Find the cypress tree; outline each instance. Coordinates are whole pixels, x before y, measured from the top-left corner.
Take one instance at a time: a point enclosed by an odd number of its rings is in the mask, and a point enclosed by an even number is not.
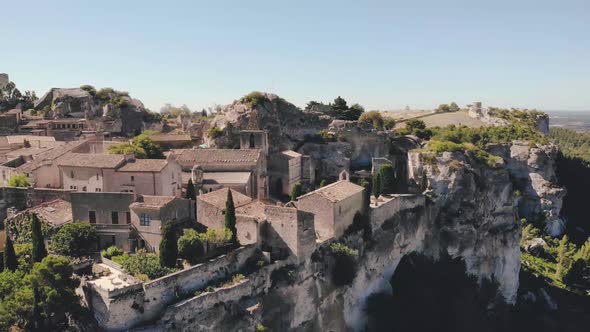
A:
[[[32,252],[32,262],[42,262],[43,258],[47,256],[47,252],[44,241],[44,237],[42,232],[41,223],[36,214],[31,214],[31,218],[32,244],[33,245]]]
[[[177,242],[175,236],[174,232],[170,224],[166,224],[162,229],[162,239],[159,246],[160,253],[159,254],[160,265],[165,267],[174,268],[176,265],[176,260],[178,256]]]
[[[375,198],[377,199],[381,194],[381,177],[380,173],[378,173],[373,176],[372,192]]]
[[[302,192],[302,186],[300,182],[296,182],[293,187],[291,193],[291,201],[295,201],[297,198],[297,197],[301,196]]]
[[[185,195],[186,200],[187,199],[196,200],[196,195],[195,188],[193,183],[192,178],[189,178]]]
[[[9,270],[13,272],[18,269],[18,261],[15,252],[12,240],[8,235],[6,238],[6,241],[4,255],[3,259],[4,261],[4,270]]]
[[[570,264],[570,258],[568,254],[569,240],[565,234],[559,242],[559,245],[557,253],[557,260],[556,273],[557,277],[562,278],[565,274]]]
[[[385,165],[380,168],[379,172],[380,178],[381,192],[384,194],[393,194],[395,191],[396,182],[395,177],[395,171],[392,165]]]
[[[363,181],[359,184],[364,188],[363,195],[363,213],[368,214],[370,205],[371,192],[372,192],[371,184],[370,182],[366,180],[361,180]]]
[[[228,189],[226,204],[225,215],[225,227],[229,229],[232,233],[232,240],[233,244],[238,243],[237,238],[236,219],[235,208],[232,194],[231,189]]]

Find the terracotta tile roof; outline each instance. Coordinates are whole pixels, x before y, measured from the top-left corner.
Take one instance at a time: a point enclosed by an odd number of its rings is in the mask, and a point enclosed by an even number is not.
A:
[[[356,194],[363,191],[363,187],[355,184],[347,180],[341,180],[334,183],[330,184],[311,192],[297,198],[299,199],[314,195],[320,195],[324,197],[333,202],[337,202],[343,200]]]
[[[52,141],[56,141],[54,137],[50,136],[46,136],[26,135],[8,135],[10,136],[6,136],[9,144],[24,144],[24,140],[31,141],[45,141],[43,142]]]
[[[135,159],[135,161],[129,161],[123,166],[117,169],[117,171],[126,172],[159,172],[168,165],[168,161],[163,159]]]
[[[263,221],[266,220],[266,216],[265,211],[266,204],[265,204],[260,201],[256,200],[249,203],[236,208],[236,214],[249,216],[253,217],[259,221]]]
[[[235,149],[174,149],[171,154],[170,157],[178,162],[183,168],[199,165],[206,171],[218,166],[223,166],[225,165],[234,167],[245,166],[255,166],[261,156],[260,151],[255,149],[247,149],[243,150]]]
[[[228,188],[224,188],[205,194],[197,196],[197,200],[200,200],[210,204],[220,209],[221,210],[225,210],[226,201],[227,201]],[[252,200],[251,198],[243,194],[232,189],[232,194],[234,205],[236,208],[251,202]]]
[[[171,196],[156,196],[144,195],[140,197],[140,201],[132,203],[129,207],[136,208],[134,207],[146,208],[159,209],[166,206],[168,204],[173,201],[177,197]]]
[[[57,199],[52,201],[41,204],[30,208],[20,213],[29,212],[34,213],[42,220],[50,225],[55,226],[60,226],[64,224],[72,222],[72,206],[70,202],[61,199]]]
[[[68,153],[65,157],[58,162],[58,166],[78,167],[101,168],[116,168],[120,165],[126,160],[124,155],[97,154],[75,153]]]

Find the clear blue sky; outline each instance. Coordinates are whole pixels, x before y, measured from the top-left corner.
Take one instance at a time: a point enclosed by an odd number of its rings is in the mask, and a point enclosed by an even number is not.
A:
[[[414,108],[430,108],[453,99],[461,105],[479,100],[489,105],[546,109],[590,110],[590,0],[407,1],[308,1],[304,0],[242,1],[120,1],[103,0],[99,1],[3,1],[1,5],[0,72],[7,72],[20,89],[35,90],[40,96],[51,87],[76,87],[84,84],[126,90],[156,111],[165,103],[185,104],[193,108],[229,103],[252,90],[273,92],[301,107],[309,100],[329,102],[339,94],[352,103],[357,102],[369,109],[394,109],[409,105]]]

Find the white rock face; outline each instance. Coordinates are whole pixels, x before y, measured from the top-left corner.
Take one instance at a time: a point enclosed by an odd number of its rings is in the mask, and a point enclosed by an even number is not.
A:
[[[9,75],[4,73],[0,73],[0,89],[2,89],[8,85],[9,81]]]

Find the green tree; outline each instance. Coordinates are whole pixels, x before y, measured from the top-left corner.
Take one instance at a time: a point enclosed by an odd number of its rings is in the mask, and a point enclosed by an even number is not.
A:
[[[225,227],[229,229],[232,233],[232,243],[237,243],[237,236],[236,221],[235,208],[232,194],[231,189],[228,189],[227,200],[226,198],[225,219]]]
[[[379,172],[373,175],[372,184],[372,193],[376,199],[381,195],[381,175]]]
[[[384,194],[394,194],[396,186],[395,171],[392,165],[385,165],[380,168],[379,172],[380,180],[381,192]]]
[[[364,111],[364,107],[359,104],[353,104],[349,109],[344,112],[344,116],[343,116],[345,120],[358,120],[363,113]]]
[[[181,258],[185,259],[192,264],[195,264],[200,258],[204,257],[205,251],[205,246],[201,237],[199,233],[193,229],[183,229],[183,234],[178,240],[178,248],[179,254]]]
[[[136,158],[140,159],[144,159],[147,158],[146,152],[140,147],[132,144],[128,142],[124,142],[122,143],[114,144],[109,146],[107,151],[111,154],[133,154]]]
[[[291,192],[291,201],[296,201],[297,199],[297,197],[301,196],[302,192],[302,185],[300,182],[296,182],[293,186]]]
[[[47,251],[45,245],[44,238],[41,227],[41,223],[37,215],[33,213],[31,216],[31,222],[32,242],[33,246],[32,251],[32,262],[41,262],[47,255]]]
[[[27,176],[23,174],[17,174],[19,175],[14,175],[10,177],[8,182],[8,186],[13,187],[28,187],[31,185]]]
[[[196,195],[195,188],[193,183],[192,178],[189,178],[185,195],[186,200],[187,199],[196,200]]]
[[[322,179],[319,185],[320,187],[320,188],[325,186],[327,185],[327,181],[324,179]]]
[[[565,274],[569,268],[571,263],[571,258],[569,252],[569,238],[565,234],[559,242],[559,246],[557,250],[557,260],[556,273],[557,277],[562,278]]]
[[[405,122],[406,126],[406,129],[410,131],[412,133],[414,133],[415,130],[422,130],[426,129],[426,125],[424,122],[424,121],[416,119],[410,119]]]
[[[162,229],[162,239],[159,246],[159,253],[160,265],[164,267],[172,268],[176,268],[176,261],[178,254],[177,242],[174,230],[170,224],[166,224]]]
[[[79,222],[75,222],[62,226],[58,232],[52,236],[51,247],[58,253],[64,255],[77,257],[80,256],[88,255],[94,252],[95,246],[97,239],[97,232],[95,226],[88,223]]]
[[[455,102],[451,102],[449,105],[449,111],[452,112],[456,112],[460,110],[460,108]]]
[[[144,150],[147,158],[150,159],[164,159],[163,152],[161,146],[153,141],[150,137],[150,132],[145,132],[137,136],[132,139],[133,145],[134,145]]]
[[[363,179],[360,184],[364,189],[363,194],[363,212],[364,214],[368,214],[370,206],[370,200],[372,191],[371,184],[370,182],[365,179]]]
[[[338,96],[339,97],[335,98],[333,103],[331,106],[335,113],[340,114],[346,111],[348,108],[347,102],[342,97]]]
[[[11,236],[6,236],[6,241],[5,245],[3,261],[4,265],[4,270],[15,272],[18,268],[18,262],[13,243],[10,237]]]
[[[384,124],[384,120],[380,112],[376,111],[371,111],[367,112],[361,114],[359,118],[359,122],[362,122],[367,123],[372,125],[373,127],[378,129],[383,128]]]

